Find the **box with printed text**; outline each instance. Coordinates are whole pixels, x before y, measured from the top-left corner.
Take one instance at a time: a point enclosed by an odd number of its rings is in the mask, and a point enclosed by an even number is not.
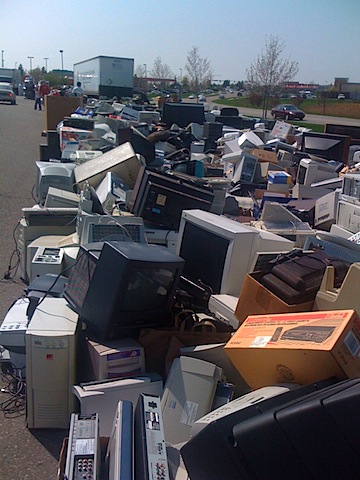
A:
[[[283,382],[306,384],[335,376],[339,380],[360,376],[360,320],[355,310],[335,310],[328,311],[260,315],[249,316],[234,334],[224,348],[230,359],[241,375],[251,388],[255,389]]]

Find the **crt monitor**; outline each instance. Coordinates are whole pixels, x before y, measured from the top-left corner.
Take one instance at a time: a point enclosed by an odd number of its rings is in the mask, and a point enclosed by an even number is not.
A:
[[[190,103],[180,102],[182,103],[170,102],[165,102],[163,106],[162,118],[162,122],[168,127],[175,124],[182,128],[186,127],[191,123],[203,124],[205,120],[204,105],[202,104]]]
[[[40,205],[44,205],[48,191],[50,186],[66,191],[75,192],[74,185],[75,187],[74,170],[76,163],[70,163],[51,162],[36,161],[36,176],[35,195]]]
[[[315,155],[328,160],[333,160],[347,164],[349,148],[351,142],[351,137],[346,135],[338,135],[326,133],[312,132],[303,132],[302,139],[301,150],[311,155]]]
[[[193,209],[210,210],[214,199],[214,194],[211,188],[201,186],[174,175],[152,171],[144,167],[142,167],[139,173],[129,204],[129,210],[135,215],[143,218],[145,222],[162,227],[178,231],[181,218],[181,214],[184,209]]]
[[[326,161],[322,162],[313,160],[313,159],[304,158],[300,160],[297,173],[297,183],[300,184],[309,186],[314,183],[320,182],[327,179],[339,177],[336,171],[337,165],[333,165]]]
[[[273,233],[247,226],[239,223],[226,217],[195,209],[196,210],[183,210],[182,215],[176,251],[185,261],[183,273],[180,286],[186,290],[191,284],[208,287],[213,294],[226,294],[238,297],[245,277],[250,270],[252,260],[257,252],[279,252],[290,251],[293,247],[293,242]]]
[[[88,245],[81,246],[75,267],[71,273],[64,296],[93,334],[100,339],[111,339],[136,334],[140,328],[165,326],[171,323],[170,309],[175,291],[183,268],[184,260],[166,247],[132,242],[120,242],[114,241],[104,243],[100,252]]]

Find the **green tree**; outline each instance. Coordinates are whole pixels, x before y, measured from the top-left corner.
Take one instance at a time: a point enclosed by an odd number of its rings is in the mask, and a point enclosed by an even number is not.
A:
[[[251,90],[261,94],[264,100],[263,107],[263,117],[266,118],[268,106],[268,100],[271,95],[275,95],[279,93],[284,83],[293,79],[298,72],[298,63],[288,58],[283,60],[282,55],[284,48],[284,43],[280,41],[277,36],[271,36],[265,40],[265,51],[258,55],[257,59],[247,70],[247,80],[250,86]]]

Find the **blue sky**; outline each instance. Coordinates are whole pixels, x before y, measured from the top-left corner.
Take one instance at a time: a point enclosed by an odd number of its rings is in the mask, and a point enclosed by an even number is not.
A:
[[[46,66],[44,57],[48,57],[47,65],[49,70],[61,68],[61,48],[65,69],[73,69],[74,63],[100,55],[134,58],[136,66],[145,64],[150,72],[156,57],[160,56],[163,63],[167,64],[175,75],[185,74],[186,55],[193,46],[198,47],[200,55],[210,60],[215,80],[245,80],[247,68],[265,48],[266,36],[276,35],[285,46],[282,56],[298,62],[299,72],[294,80],[324,84],[333,83],[335,76],[348,77],[350,82],[360,82],[359,48],[360,44],[360,0],[209,0],[205,1],[189,0],[108,0],[104,1],[78,0],[26,0],[0,0],[0,48],[3,52],[4,67],[12,67],[21,64],[29,70],[31,55],[33,68]]]

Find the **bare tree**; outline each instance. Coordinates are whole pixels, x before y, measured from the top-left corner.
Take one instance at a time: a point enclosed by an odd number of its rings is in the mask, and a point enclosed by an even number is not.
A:
[[[264,99],[263,117],[266,118],[268,106],[268,99],[270,95],[278,94],[283,84],[293,79],[298,72],[298,63],[290,59],[282,59],[281,55],[284,49],[284,43],[280,41],[277,36],[271,36],[265,40],[265,51],[259,54],[255,62],[247,70],[247,78],[252,90],[262,94]]]
[[[174,75],[170,68],[167,64],[163,63],[160,56],[158,56],[154,61],[153,67],[150,71],[150,76],[159,79],[161,86],[164,87],[165,85],[165,80],[168,79],[174,78]]]
[[[142,90],[146,91],[147,89],[146,70],[144,65],[138,65],[135,70],[134,79],[134,86],[139,88]]]
[[[191,50],[187,54],[185,68],[188,74],[189,80],[191,87],[197,91],[211,81],[213,74],[210,61],[206,58],[202,58],[199,53],[199,48],[193,46]]]

